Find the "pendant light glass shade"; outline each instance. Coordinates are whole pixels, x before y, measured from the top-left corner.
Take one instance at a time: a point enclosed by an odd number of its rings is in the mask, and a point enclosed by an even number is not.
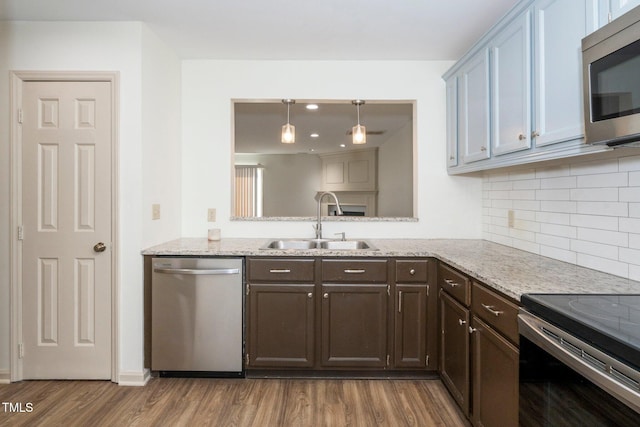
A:
[[[352,144],[366,144],[366,127],[360,124],[360,105],[363,105],[365,102],[361,100],[353,100],[352,104],[356,105],[357,113],[357,125],[352,128]]]
[[[295,143],[295,126],[290,123],[290,105],[295,103],[295,100],[287,99],[283,99],[282,102],[287,105],[287,123],[282,126],[281,138],[281,142],[286,144],[290,144]]]

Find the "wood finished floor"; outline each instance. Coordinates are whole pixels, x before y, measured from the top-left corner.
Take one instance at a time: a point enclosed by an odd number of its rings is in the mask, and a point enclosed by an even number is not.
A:
[[[21,403],[23,409],[31,402],[33,412],[10,413],[6,404],[0,404],[0,426],[220,426],[297,426],[469,426],[440,380],[393,380],[255,379],[203,379],[153,378],[146,387],[124,387],[105,381],[27,381],[0,386],[0,402]]]

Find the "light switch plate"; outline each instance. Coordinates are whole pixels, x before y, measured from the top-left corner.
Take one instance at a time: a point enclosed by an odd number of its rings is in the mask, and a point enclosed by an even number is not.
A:
[[[208,210],[208,214],[207,218],[208,222],[215,222],[216,220],[216,209],[214,208],[209,208]]]
[[[152,220],[159,220],[160,218],[160,204],[152,204]]]

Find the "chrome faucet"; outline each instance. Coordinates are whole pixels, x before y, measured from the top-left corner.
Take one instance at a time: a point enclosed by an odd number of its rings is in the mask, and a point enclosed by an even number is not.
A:
[[[336,211],[337,215],[342,215],[342,210],[339,203],[337,196],[332,192],[326,191],[328,192],[321,192],[318,197],[317,203],[317,224],[315,225],[316,239],[318,240],[322,239],[322,234],[321,211],[321,204],[322,198],[326,195],[332,196],[335,201],[336,207]]]

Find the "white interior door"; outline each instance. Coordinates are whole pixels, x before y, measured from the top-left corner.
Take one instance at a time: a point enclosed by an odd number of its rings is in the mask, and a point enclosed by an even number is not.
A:
[[[30,82],[23,82],[22,109],[22,219],[23,226],[22,289],[23,379],[111,379],[111,270],[112,247],[111,188],[112,103],[110,82]]]

